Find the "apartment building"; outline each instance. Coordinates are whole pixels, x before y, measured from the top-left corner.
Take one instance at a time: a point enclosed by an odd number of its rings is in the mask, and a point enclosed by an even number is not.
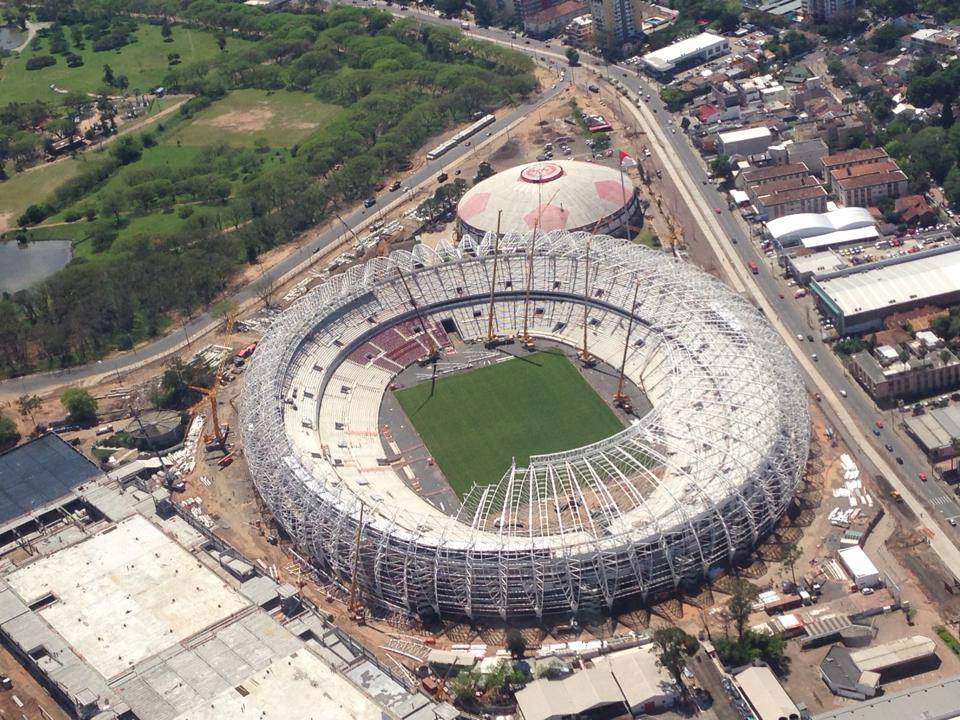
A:
[[[853,14],[856,9],[856,0],[802,0],[801,4],[802,14],[812,19],[816,22],[823,22],[841,16],[848,16]]]
[[[805,163],[788,163],[781,165],[776,165],[760,168],[753,168],[743,171],[738,175],[736,184],[743,190],[753,186],[759,186],[771,182],[808,176],[810,171]]]
[[[906,194],[908,181],[906,175],[900,170],[893,171],[848,178],[842,178],[834,181],[834,187],[839,203],[846,207],[866,207],[877,203],[886,198],[897,198]]]
[[[826,177],[834,170],[852,166],[885,161],[889,159],[887,152],[882,148],[876,148],[862,149],[859,148],[832,154],[822,158],[822,164]]]
[[[759,214],[766,215],[768,220],[799,213],[822,213],[826,211],[828,194],[820,184],[775,192],[767,192],[758,196],[754,204]],[[762,192],[767,186],[761,186]]]

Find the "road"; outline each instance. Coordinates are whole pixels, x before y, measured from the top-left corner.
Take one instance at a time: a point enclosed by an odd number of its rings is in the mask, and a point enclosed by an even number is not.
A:
[[[109,375],[123,375],[143,366],[184,351],[192,351],[197,340],[223,323],[208,310],[189,319],[178,328],[129,352],[118,353],[106,359],[81,366],[0,381],[0,393],[42,393],[62,386],[95,382]],[[251,307],[259,301],[256,290],[257,285],[262,282],[279,285],[308,269],[327,249],[340,243],[348,230],[358,233],[376,217],[404,199],[400,193],[383,192],[378,199],[382,204],[368,210],[360,206],[348,213],[341,213],[342,223],[335,219],[325,224],[308,241],[252,282],[236,291],[229,299],[242,309]],[[458,147],[437,160],[428,162],[403,178],[403,183],[412,192],[421,186],[432,186],[441,170],[496,139],[512,126],[522,120],[536,107],[552,99],[568,85],[569,77],[509,111],[498,115],[497,121],[486,129],[488,136],[480,135],[470,147]]]

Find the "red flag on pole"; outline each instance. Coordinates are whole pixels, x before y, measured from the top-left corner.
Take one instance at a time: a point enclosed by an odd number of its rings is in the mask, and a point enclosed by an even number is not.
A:
[[[619,155],[620,165],[623,167],[636,167],[637,165],[636,161],[624,150],[620,150]]]

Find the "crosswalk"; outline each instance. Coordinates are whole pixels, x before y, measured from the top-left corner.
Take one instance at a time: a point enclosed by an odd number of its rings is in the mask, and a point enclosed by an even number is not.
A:
[[[946,505],[951,502],[951,498],[947,495],[941,495],[930,499],[931,504],[938,507]]]

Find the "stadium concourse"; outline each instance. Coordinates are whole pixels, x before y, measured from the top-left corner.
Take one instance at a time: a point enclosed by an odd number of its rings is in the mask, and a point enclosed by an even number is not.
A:
[[[351,268],[310,292],[276,320],[261,342],[247,376],[240,412],[245,453],[256,487],[281,524],[323,572],[345,586],[355,575],[367,605],[410,613],[474,618],[569,617],[584,611],[602,612],[698,583],[706,574],[748,555],[789,505],[804,468],[810,436],[806,399],[798,371],[780,338],[754,308],[709,276],[661,254],[609,237],[557,231],[544,235],[508,234],[495,246],[494,235],[394,253]],[[447,515],[418,492],[396,450],[382,434],[378,412],[395,376],[405,367],[450,348],[487,340],[492,278],[495,274],[493,331],[499,338],[519,336],[525,328],[536,339],[577,349],[586,330],[591,355],[615,369],[624,362],[625,376],[645,393],[652,409],[620,431],[593,444],[535,457],[471,487],[457,511]]]

